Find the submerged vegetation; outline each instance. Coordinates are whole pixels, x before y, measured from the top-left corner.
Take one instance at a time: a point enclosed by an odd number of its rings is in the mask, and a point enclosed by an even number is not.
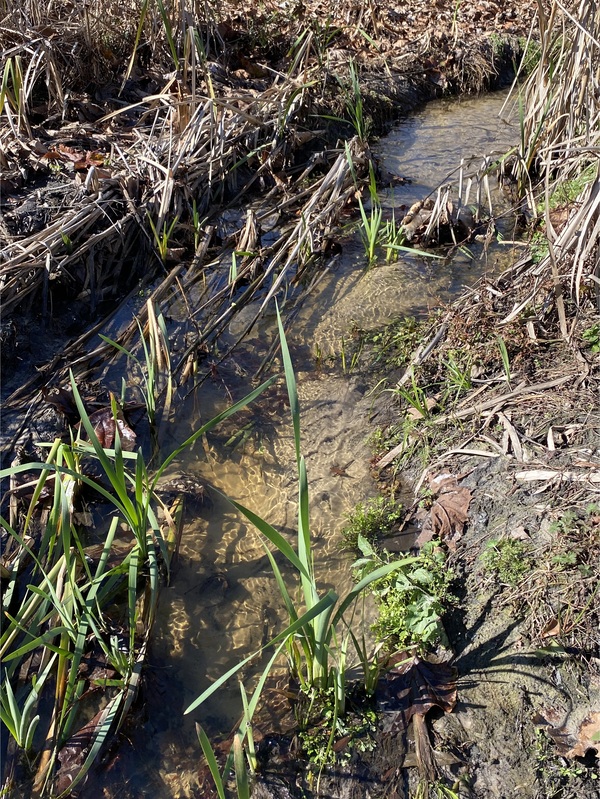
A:
[[[460,552],[473,498],[464,459],[509,460],[514,484],[552,485],[558,503],[566,486],[597,486],[597,452],[585,438],[587,419],[560,416],[548,390],[565,392],[568,406],[593,414],[598,349],[600,173],[597,166],[600,5],[595,1],[537,4],[537,30],[528,41],[513,95],[520,110],[520,140],[510,152],[477,165],[460,164],[451,184],[386,220],[378,194],[378,169],[368,141],[403,91],[413,103],[442,89],[479,89],[498,75],[459,32],[463,3],[440,15],[450,27],[428,50],[413,54],[421,68],[402,72],[393,9],[348,5],[335,19],[266,5],[250,16],[236,7],[144,1],[124,11],[117,2],[102,10],[28,1],[3,4],[0,157],[3,172],[1,276],[3,368],[10,373],[5,408],[24,421],[12,426],[4,449],[1,572],[3,627],[0,639],[3,796],[66,797],[81,790],[136,703],[162,586],[169,582],[185,519],[184,492],[167,485],[167,469],[197,441],[209,449],[205,435],[275,386],[272,376],[196,428],[184,442],[167,448],[169,422],[206,380],[221,380],[219,368],[277,300],[277,335],[257,363],[237,367],[245,379],[257,378],[280,351],[292,423],[297,495],[296,539],[235,499],[230,502],[258,533],[287,621],[188,703],[185,713],[197,712],[231,677],[240,677],[241,718],[225,744],[217,745],[205,717],[195,728],[209,781],[218,796],[249,797],[262,765],[256,719],[274,670],[287,663],[285,690],[303,755],[313,763],[307,788],[317,795],[330,767],[373,752],[381,738],[378,711],[392,713],[395,733],[413,723],[417,780],[413,796],[462,796],[462,759],[440,771],[424,718],[432,706],[449,713],[456,703],[456,681],[444,619],[459,601],[458,570],[501,583],[503,602],[523,609],[525,632],[545,657],[547,638],[559,641],[550,654],[598,656],[598,508],[570,499],[568,513],[547,502],[547,541],[531,544],[525,528],[488,539],[478,558]],[[418,499],[410,509],[383,497],[361,503],[340,527],[343,546],[355,550],[354,584],[342,592],[329,587],[316,559],[308,474],[300,437],[300,402],[285,330],[293,332],[294,304],[328,272],[338,249],[344,214],[357,220],[367,268],[395,260],[406,248],[440,260],[476,239],[489,244],[496,234],[490,179],[495,173],[518,209],[521,229],[532,239],[529,252],[494,282],[483,283],[427,322],[408,319],[364,337],[347,371],[354,373],[367,357],[385,392],[389,424],[378,440],[374,468],[379,476],[390,464],[414,478]],[[398,556],[383,549],[383,539],[410,523],[417,529],[414,551]],[[52,353],[43,333],[70,313],[72,340]],[[61,421],[51,436],[27,434],[27,422],[51,407]],[[595,741],[581,727],[567,757],[584,757]],[[118,386],[111,365],[121,359],[134,369]],[[556,346],[570,365],[568,373],[556,374]],[[247,668],[259,661],[261,672],[247,681]],[[557,721],[548,734],[565,744]],[[248,423],[227,440],[245,440]],[[539,402],[533,422],[524,402]],[[488,41],[490,52],[499,57],[501,43]],[[422,14],[442,13],[420,3]]]

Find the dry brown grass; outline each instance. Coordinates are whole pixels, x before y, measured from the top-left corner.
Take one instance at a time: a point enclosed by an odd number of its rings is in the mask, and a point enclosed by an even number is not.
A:
[[[581,303],[583,293],[593,288],[598,279],[597,253],[600,228],[598,223],[600,196],[599,173],[570,204],[563,224],[557,228],[553,222],[551,199],[557,190],[597,162],[600,142],[600,5],[594,0],[582,0],[570,3],[553,0],[547,13],[540,2],[538,18],[541,53],[538,64],[518,91],[522,110],[521,146],[518,153],[515,172],[520,194],[526,198],[531,213],[536,216],[541,203],[549,255],[531,272],[532,292],[504,321],[511,321],[533,298],[536,284],[551,272],[554,285],[556,307],[560,317],[562,336],[567,337],[569,333],[565,309],[565,297],[572,297],[577,304]]]

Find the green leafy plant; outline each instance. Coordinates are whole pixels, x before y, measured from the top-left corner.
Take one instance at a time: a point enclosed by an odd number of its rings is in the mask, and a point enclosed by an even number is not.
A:
[[[397,570],[376,580],[371,587],[378,606],[378,618],[372,628],[379,640],[385,642],[387,647],[393,650],[415,647],[419,650],[430,648],[440,642],[447,643],[442,623],[442,617],[447,607],[455,601],[450,589],[454,574],[447,567],[445,554],[435,540],[424,545],[416,558],[409,564],[404,564]],[[355,562],[354,568],[358,577],[362,577],[383,564],[393,562],[392,555],[376,548],[360,535],[358,542],[362,557]]]
[[[301,452],[300,429],[300,408],[294,373],[281,319],[278,312],[278,322],[283,362],[293,424],[296,461],[298,472],[298,528],[295,548],[271,525],[252,511],[235,501],[229,500],[287,560],[294,567],[296,588],[290,592],[281,570],[269,546],[265,542],[265,550],[289,618],[289,625],[258,652],[253,653],[227,671],[197,698],[184,712],[189,713],[198,707],[229,679],[267,647],[283,646],[292,675],[298,680],[302,693],[310,699],[309,704],[324,692],[332,691],[334,696],[335,718],[343,716],[346,709],[347,652],[349,640],[355,640],[346,631],[344,615],[375,581],[414,562],[410,557],[387,563],[382,562],[363,576],[342,599],[332,589],[321,596],[313,563],[310,529],[308,482],[305,462]],[[336,725],[334,720],[331,729],[332,741]],[[301,598],[299,603],[292,598],[299,594]]]
[[[512,586],[517,585],[523,577],[531,570],[533,563],[528,545],[522,540],[511,538],[494,538],[488,542],[481,556],[481,560],[485,570],[494,573],[502,583]]]
[[[274,379],[268,380],[244,398],[202,426],[150,473],[141,449],[133,453],[123,449],[120,409],[114,395],[103,423],[114,429],[113,447],[104,446],[85,407],[74,379],[71,375],[71,390],[81,421],[79,433],[68,443],[57,440],[49,446],[46,461],[25,463],[0,471],[0,479],[13,478],[25,472],[39,476],[30,482],[32,496],[26,511],[15,526],[0,516],[0,523],[20,553],[26,554],[31,563],[26,586],[16,609],[12,607],[17,591],[19,553],[7,571],[8,583],[2,597],[3,611],[8,614],[0,638],[0,654],[4,669],[0,710],[6,727],[20,749],[31,749],[35,730],[43,726],[45,746],[39,772],[41,796],[52,790],[53,776],[58,768],[58,753],[81,721],[78,709],[86,684],[79,665],[92,644],[118,674],[104,683],[112,694],[90,728],[88,752],[70,787],[77,785],[92,766],[109,734],[119,727],[133,701],[157,604],[162,571],[168,574],[170,558],[176,544],[177,511],[166,526],[159,522],[157,512],[162,505],[156,488],[165,470],[182,451],[205,433],[256,398]],[[108,519],[97,565],[90,565],[84,548],[85,540],[74,519],[78,496],[83,487],[88,493],[88,500],[108,503],[102,514]],[[20,670],[34,649],[41,652],[41,665],[28,690],[21,683]],[[46,490],[53,500],[41,529],[41,538],[33,550],[31,527],[39,523],[40,500]],[[42,722],[37,708],[43,685],[53,684],[54,702]],[[115,536],[119,526],[130,543],[115,551]],[[84,463],[95,460],[102,477],[91,477]],[[117,598],[125,606],[115,619],[111,614]],[[111,553],[116,564],[108,565]]]
[[[319,694],[317,702],[313,705],[311,714],[314,721],[300,730],[298,736],[304,752],[312,764],[320,767],[348,762],[355,751],[362,753],[372,751],[375,747],[375,735],[377,728],[377,716],[374,708],[366,706],[361,697],[360,708],[341,716],[336,713],[334,690],[330,689]],[[344,747],[335,744],[343,740]]]
[[[358,544],[359,536],[371,543],[375,542],[380,538],[389,534],[397,523],[403,518],[403,510],[400,504],[391,499],[380,496],[357,504],[354,509],[348,516],[347,520],[341,532],[342,544],[344,548],[358,550]]]
[[[595,323],[582,332],[582,338],[588,345],[592,353],[596,353],[600,352],[600,323]]]

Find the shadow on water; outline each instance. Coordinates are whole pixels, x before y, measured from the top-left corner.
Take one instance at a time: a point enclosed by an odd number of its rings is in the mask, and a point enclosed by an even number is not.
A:
[[[131,745],[117,768],[129,787],[114,795],[163,799],[200,795],[195,778],[201,756],[193,725],[195,720],[227,736],[240,713],[236,684],[186,718],[183,709],[227,668],[268,640],[285,621],[275,584],[260,539],[218,492],[212,492],[213,505],[189,521],[184,532],[179,563],[171,585],[163,591],[145,683],[143,717],[129,734]],[[452,297],[486,271],[499,270],[510,255],[508,247],[493,247],[481,261],[459,251],[450,262],[429,262],[415,255],[403,255],[397,262],[366,269],[364,254],[355,240],[343,240],[343,253],[304,300],[288,333],[298,377],[302,417],[303,445],[309,477],[315,560],[324,590],[331,585],[342,591],[351,584],[349,560],[338,548],[339,531],[350,508],[374,493],[368,470],[369,453],[365,421],[371,402],[358,376],[351,379],[339,373],[324,375],[314,369],[317,352],[339,364],[342,339],[354,325],[372,330],[404,315],[421,315]],[[382,199],[388,214],[430,194],[462,160],[508,149],[516,139],[518,131],[497,120],[505,95],[434,102],[402,123],[377,147],[384,170],[413,181],[388,191]],[[250,507],[293,539],[296,523],[295,461],[289,413],[283,402],[272,408],[260,402],[257,422],[251,410],[242,417],[250,432],[244,441],[226,442],[238,427],[217,432],[184,456],[177,468]],[[234,367],[221,378],[237,397],[242,395],[260,352],[266,352],[275,334],[274,316],[262,320],[234,358]],[[203,385],[200,398],[191,397],[177,412],[170,443],[183,441],[198,424],[228,403],[220,384]],[[248,305],[224,335],[223,347],[233,342],[257,308]]]

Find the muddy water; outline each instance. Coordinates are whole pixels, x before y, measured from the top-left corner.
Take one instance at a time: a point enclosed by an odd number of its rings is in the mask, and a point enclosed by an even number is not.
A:
[[[177,467],[208,485],[213,507],[200,509],[187,526],[173,584],[163,593],[147,677],[148,718],[133,739],[135,753],[126,767],[134,794],[158,799],[199,795],[195,782],[200,750],[192,723],[196,720],[227,735],[239,712],[236,685],[186,718],[183,709],[222,672],[269,639],[284,623],[279,597],[259,537],[220,494],[229,495],[255,511],[292,539],[296,528],[296,489],[292,429],[282,392],[270,392],[268,399],[195,447]],[[288,333],[299,381],[304,449],[309,477],[315,560],[323,591],[333,584],[340,593],[350,585],[349,560],[338,549],[339,531],[345,516],[356,503],[374,494],[368,473],[367,417],[372,401],[359,374],[345,375],[340,367],[345,338],[354,324],[369,330],[404,315],[421,315],[457,293],[486,269],[500,268],[509,248],[493,248],[481,262],[460,253],[449,262],[431,261],[412,255],[367,269],[360,242],[350,236],[342,241],[343,253],[303,302]],[[395,175],[410,178],[412,183],[390,189],[382,199],[389,210],[423,198],[448,176],[461,160],[509,148],[518,132],[496,119],[505,97],[491,96],[484,98],[436,102],[400,124],[378,147],[384,168]],[[229,402],[224,387],[237,399],[249,388],[249,377],[276,333],[273,317],[261,322],[253,338],[211,385],[204,384],[200,397],[192,397],[179,409],[171,436],[178,443]],[[231,324],[223,345],[233,340],[242,328],[243,318]],[[338,368],[318,370],[319,361]],[[250,317],[255,308],[250,307],[242,312]],[[243,427],[247,437],[234,436]]]

